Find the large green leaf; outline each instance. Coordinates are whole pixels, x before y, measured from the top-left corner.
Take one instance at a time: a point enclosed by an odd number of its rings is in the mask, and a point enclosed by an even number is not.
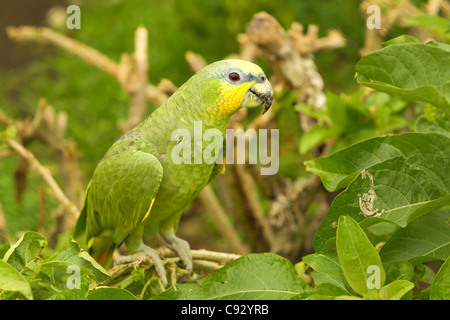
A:
[[[360,174],[346,189],[335,198],[320,225],[313,240],[315,251],[321,253],[334,243],[336,230],[335,225],[341,215],[349,215],[366,227],[381,221],[392,223],[402,228],[415,219],[434,210],[439,207],[450,204],[450,158],[427,155],[419,155],[406,158],[400,156],[379,163],[367,169],[373,178],[373,186],[370,179],[362,179]],[[379,217],[365,217],[362,213],[360,202],[363,197],[372,188],[377,198],[373,203],[373,208],[378,210]]]
[[[259,299],[274,300],[288,299],[310,288],[300,279],[293,266],[289,261],[277,255],[269,253],[263,253],[261,254],[250,254],[240,258],[228,264],[212,275],[200,279],[195,283],[180,284],[154,297],[154,299],[185,299],[189,300],[194,299],[213,299],[217,300],[240,299]]]
[[[50,268],[57,267],[66,269],[70,265],[76,265],[82,268],[82,270],[90,270],[94,274],[98,281],[103,281],[110,276],[109,275],[106,270],[93,259],[86,251],[82,251],[79,245],[75,240],[71,240],[64,249],[57,252],[53,255],[44,259],[42,266],[44,271]]]
[[[450,55],[446,46],[433,43],[428,44],[412,43],[404,43],[402,44],[393,44],[362,57],[355,67],[358,83],[386,93],[397,95],[407,100],[420,101],[426,102],[440,108],[450,115]]]
[[[320,176],[325,187],[329,191],[334,191],[338,189],[346,187],[361,171],[373,165],[392,158],[400,156],[409,157],[415,155],[438,155],[446,158],[450,158],[450,139],[441,135],[433,133],[407,133],[400,135],[390,135],[383,137],[375,138],[363,141],[330,155],[305,162],[307,170]]]
[[[409,261],[415,263],[419,263],[427,260],[436,259],[445,260],[450,254],[450,211],[434,211],[424,216],[423,216],[411,222],[404,228],[399,228],[382,247],[380,251],[380,255],[384,261],[399,260]]]
[[[372,276],[378,276],[378,283],[380,287],[374,289],[379,289],[383,286],[385,279],[385,273],[378,253],[356,221],[350,217],[346,216],[341,216],[338,223],[337,232],[336,247],[341,267],[346,280],[354,291],[361,295],[374,288],[368,286]]]
[[[42,298],[40,299],[55,300],[85,300],[87,296],[89,289],[90,282],[88,276],[86,275],[81,275],[80,279],[80,283],[79,287],[76,287],[71,289],[66,287],[67,288],[61,288],[61,291],[59,291],[55,294],[51,295],[50,297]],[[35,299],[39,299],[41,298],[37,298]]]
[[[4,261],[0,259],[0,293],[2,290],[6,291],[19,292],[28,299],[33,299],[31,288],[27,280],[13,267]]]

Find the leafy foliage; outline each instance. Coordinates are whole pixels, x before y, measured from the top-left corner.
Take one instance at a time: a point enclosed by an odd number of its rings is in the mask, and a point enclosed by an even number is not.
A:
[[[300,154],[305,154],[312,149],[321,145],[325,142],[334,139],[338,140],[333,144],[331,151],[336,151],[359,141],[374,137],[377,137],[410,125],[407,119],[403,117],[403,113],[408,104],[403,100],[395,97],[391,98],[389,95],[382,92],[377,92],[367,95],[365,90],[360,90],[348,95],[337,95],[329,91],[326,92],[327,106],[326,110],[316,109],[308,105],[299,105],[295,106],[295,110],[311,116],[318,120],[319,123],[303,134],[299,142],[299,148]]]
[[[307,169],[318,174],[329,192],[346,187],[333,201],[314,238],[314,246],[320,257],[329,255],[333,250],[337,250],[342,273],[336,273],[326,282],[320,282],[315,291],[325,283],[332,285],[340,284],[340,290],[350,287],[363,298],[372,299],[428,298],[429,293],[445,291],[434,277],[434,273],[421,263],[428,261],[445,261],[450,256],[449,227],[450,183],[449,176],[450,142],[448,138],[446,90],[438,91],[445,88],[450,70],[448,63],[440,64],[440,59],[448,59],[445,46],[434,44],[420,44],[410,40],[405,44],[397,39],[387,47],[362,58],[356,67],[359,82],[384,92],[397,94],[405,98],[433,103],[417,121],[415,128],[417,132],[392,135],[364,140],[328,156],[307,162]],[[367,265],[376,266],[380,269],[379,280],[382,287],[375,293],[367,289],[364,283],[368,276]],[[421,67],[442,73],[442,77],[435,78],[427,72],[417,72],[416,68],[430,60],[437,65]],[[370,200],[370,216],[364,214],[364,195],[374,195]],[[431,283],[431,289],[420,292],[418,281]],[[378,253],[371,243],[382,245]],[[322,269],[314,263],[310,266],[317,271]],[[391,59],[402,60],[401,64],[393,63]],[[445,272],[445,263],[437,274]],[[418,289],[414,296],[411,289]],[[307,263],[312,257],[305,257]],[[338,283],[335,277],[340,274]],[[336,249],[329,249],[335,244]]]
[[[426,102],[440,108],[450,115],[450,69],[447,67],[450,63],[450,46],[446,44],[431,42],[427,44],[423,44],[412,42],[390,45],[378,51],[363,57],[358,63],[355,68],[357,75],[357,79],[360,84],[388,93],[397,95],[408,100],[416,100]]]
[[[78,244],[74,240],[69,240],[65,247],[55,252],[46,249],[47,241],[43,236],[35,232],[28,231],[15,243],[7,248],[0,261],[0,267],[2,275],[0,285],[0,298],[5,299],[13,299],[23,297],[30,299],[85,299],[91,282],[103,281],[109,277],[106,271],[86,252],[81,250]],[[72,287],[71,272],[72,265],[77,272],[76,281]]]

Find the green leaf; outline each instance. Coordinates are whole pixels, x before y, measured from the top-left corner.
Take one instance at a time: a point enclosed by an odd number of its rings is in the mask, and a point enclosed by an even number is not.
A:
[[[450,44],[442,43],[434,41],[430,41],[426,44],[429,45],[437,47],[448,52],[450,52]],[[447,95],[447,99],[448,101],[448,97]]]
[[[379,295],[381,299],[386,300],[399,300],[406,294],[411,290],[414,288],[414,284],[412,282],[405,280],[397,280],[385,286],[379,291]]]
[[[261,254],[250,254],[240,258],[230,263],[223,267],[215,273],[199,280],[195,283],[179,284],[156,296],[153,298],[158,300],[163,299],[212,299],[217,300],[240,299],[259,299],[276,300],[289,299],[302,292],[310,289],[297,274],[291,262],[277,255],[270,253],[263,253]]]
[[[47,298],[49,300],[85,300],[87,296],[89,289],[89,280],[87,275],[81,275],[80,280],[80,287],[78,288],[69,289],[67,288]]]
[[[329,283],[322,283],[318,285],[315,285],[315,289],[312,291],[306,291],[292,297],[290,300],[332,300],[340,296],[349,296],[349,293],[346,291]]]
[[[289,300],[332,300],[336,298],[338,297],[333,296],[323,295],[315,293],[315,291],[307,291],[294,296]]]
[[[21,293],[26,299],[32,300],[33,298],[31,288],[28,282],[15,268],[4,261],[0,259],[0,290],[8,291],[17,292]]]
[[[298,104],[293,107],[295,111],[297,111],[310,116],[318,120],[328,123],[330,123],[330,120],[328,115],[325,109],[323,108],[316,108],[310,105],[304,104]]]
[[[414,276],[414,268],[409,262],[405,261],[390,261],[382,263],[385,270],[386,278],[385,282],[390,283],[397,280],[411,280]],[[380,254],[380,256],[383,261],[383,258]]]
[[[379,295],[379,291],[377,290],[367,290],[363,295],[363,299],[366,300],[381,300],[380,296]]]
[[[346,290],[341,288],[330,283],[321,283],[315,286],[315,290],[319,295],[331,297],[339,296],[343,295],[347,295],[350,293]]]
[[[357,131],[359,124],[358,120],[362,120],[361,110],[357,108],[357,104],[361,104],[360,103],[359,99],[355,101],[354,98],[356,97],[360,98],[364,92],[362,90],[354,92],[351,96],[337,95],[329,91],[326,92],[327,110],[330,119],[333,125],[343,130],[350,131]]]
[[[367,235],[371,242],[371,243],[375,244],[380,243],[385,243],[390,237],[398,227],[398,226],[390,222],[380,221],[376,221],[372,220],[374,223],[366,227],[362,226],[364,231]]]
[[[357,80],[359,84],[384,92],[396,95],[407,100],[422,101],[433,105],[440,108],[450,115],[450,56],[447,51],[441,47],[429,44],[409,43],[393,44],[362,57],[355,67],[357,74]]]
[[[20,272],[25,266],[28,263],[37,257],[41,250],[47,245],[47,241],[44,236],[38,233],[30,231],[28,231],[14,244],[13,244],[5,254],[3,260],[7,262],[14,267]]]
[[[330,127],[326,126],[319,125],[315,125],[308,131],[303,134],[300,139],[299,144],[299,151],[301,155],[305,154],[313,148],[318,146],[330,139],[337,136],[341,133],[341,130],[335,126]]]
[[[448,257],[435,276],[431,286],[430,300],[450,300],[450,257]]]
[[[336,286],[342,290],[347,291],[345,278],[337,256],[337,251],[332,250],[321,254],[316,253],[305,256],[301,259],[315,271],[311,272],[311,277],[312,277],[316,286],[322,284],[327,283]],[[347,292],[341,294],[349,294]]]
[[[450,255],[450,211],[434,211],[411,222],[404,228],[399,228],[383,246],[380,251],[380,255],[383,261],[400,260],[409,261],[412,263],[419,263],[433,259],[444,260]]]
[[[66,267],[73,264],[79,266],[84,270],[88,269],[92,271],[99,282],[103,281],[110,277],[105,269],[100,265],[85,251],[81,251],[79,244],[75,240],[71,240],[63,250],[57,252],[52,256],[45,259],[42,267],[44,270],[48,267],[53,267],[60,263],[61,265]]]
[[[133,294],[126,290],[121,288],[111,287],[96,287],[88,292],[87,300],[92,300],[138,300],[137,299]]]
[[[313,245],[316,251],[320,253],[328,249],[334,242],[336,230],[335,225],[341,215],[348,215],[358,221],[364,228],[381,221],[393,223],[403,228],[412,221],[440,207],[450,203],[450,163],[450,159],[438,156],[419,155],[406,158],[398,157],[376,164],[366,170],[372,175],[373,183],[368,178],[362,179],[362,175],[358,176],[345,191],[340,193],[334,200],[319,227],[313,240]],[[365,217],[362,213],[362,198],[368,195],[371,189],[376,198],[373,202],[373,210],[380,214],[378,217]]]
[[[344,295],[336,297],[335,296],[335,300],[362,300],[362,298],[355,296]]]
[[[320,176],[325,187],[330,192],[345,187],[363,170],[380,162],[400,156],[409,157],[413,155],[440,155],[446,158],[450,158],[450,138],[437,134],[411,133],[406,133],[401,135],[389,135],[384,137],[374,138],[357,143],[349,147],[325,157],[320,157],[310,161],[305,162],[307,171],[312,172]]]
[[[341,216],[338,223],[337,230],[336,247],[341,267],[347,281],[354,291],[361,295],[371,289],[377,289],[370,287],[372,284],[383,286],[385,279],[385,272],[377,251],[370,242],[364,232],[355,220],[347,216]]]

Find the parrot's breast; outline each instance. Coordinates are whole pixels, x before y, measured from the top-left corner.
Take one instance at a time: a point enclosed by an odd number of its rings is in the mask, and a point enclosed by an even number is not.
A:
[[[161,162],[164,170],[164,173],[160,188],[156,196],[154,205],[151,213],[148,219],[148,223],[157,222],[179,212],[192,202],[198,194],[208,183],[213,169],[213,165],[205,164],[180,164],[176,165],[170,163],[170,159],[167,158]]]
[[[163,168],[163,177],[150,214],[146,220],[148,224],[156,223],[178,213],[188,206],[197,196],[210,180],[215,163],[209,164],[203,161],[203,156],[201,163],[196,163],[194,152],[194,132],[188,126],[184,126],[190,132],[189,136],[191,139],[180,141],[179,140],[173,141],[170,134],[154,134],[148,138],[151,144],[155,146],[156,150],[153,154],[160,162]],[[180,163],[180,159],[174,159],[173,149],[183,143],[187,143],[190,147],[190,157],[184,158]],[[202,155],[208,144],[207,142],[202,144],[201,149]],[[164,132],[172,132],[178,128],[165,128]],[[160,127],[168,122],[158,122]],[[177,151],[176,156],[180,155]]]

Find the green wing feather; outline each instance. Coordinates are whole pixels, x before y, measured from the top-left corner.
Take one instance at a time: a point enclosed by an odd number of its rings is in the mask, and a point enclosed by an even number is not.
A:
[[[163,169],[158,159],[148,151],[152,150],[145,143],[130,136],[130,139],[122,139],[115,143],[98,165],[94,172],[93,176],[86,193],[85,205],[79,218],[75,233],[75,237],[79,236],[80,230],[86,230],[86,241],[88,249],[93,256],[103,260],[106,250],[111,257],[115,246],[120,244],[130,237],[137,238],[135,233],[142,234],[143,228],[142,223],[148,215],[161,182],[163,174]],[[133,241],[131,247],[127,245],[127,249],[131,252],[136,251],[138,243]]]

